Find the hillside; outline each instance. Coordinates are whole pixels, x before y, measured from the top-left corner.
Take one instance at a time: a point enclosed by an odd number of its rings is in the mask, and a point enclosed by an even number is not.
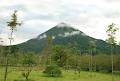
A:
[[[53,45],[56,45],[57,44],[69,46],[70,45],[75,46],[83,53],[88,53],[88,50],[90,46],[90,42],[93,41],[94,41],[94,42],[96,45],[96,50],[97,54],[100,53],[105,53],[109,54],[110,53],[110,49],[109,44],[108,45],[105,41],[93,38],[87,35],[81,31],[77,29],[74,28],[74,27],[67,25],[69,24],[63,23],[61,23],[59,24],[45,32],[36,37],[36,38],[28,40],[28,41],[21,44],[19,44],[20,49],[23,51],[30,51],[35,52],[37,53],[42,51],[45,47],[47,43],[47,36],[51,36],[52,37]],[[115,53],[120,53],[120,49],[119,51],[120,47],[118,46],[117,45],[116,49],[113,50],[117,52]]]

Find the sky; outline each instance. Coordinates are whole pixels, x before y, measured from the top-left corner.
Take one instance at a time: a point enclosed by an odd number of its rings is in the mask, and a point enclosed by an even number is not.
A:
[[[107,37],[106,32],[108,24],[109,26],[111,23],[115,23],[118,28],[120,29],[120,0],[0,0],[0,36],[4,42],[3,44],[8,45],[9,43],[9,39],[8,41],[10,31],[6,24],[6,22],[10,20],[10,17],[14,10],[15,10],[19,11],[17,13],[19,22],[23,21],[23,23],[21,27],[18,27],[17,31],[15,31],[13,36],[14,38],[12,45],[13,44],[18,44],[26,41],[32,38],[34,38],[38,36],[40,34],[60,23],[63,22],[64,22],[82,31],[88,35],[95,38],[105,40]],[[118,43],[120,40],[120,30],[119,30],[116,35]]]

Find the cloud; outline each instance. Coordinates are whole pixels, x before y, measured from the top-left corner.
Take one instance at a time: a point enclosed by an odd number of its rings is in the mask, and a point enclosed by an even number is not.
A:
[[[120,0],[104,0],[107,2],[120,2]]]
[[[112,22],[117,24],[115,25],[120,28],[119,19],[120,21],[120,8],[119,3],[120,5],[120,0],[81,0],[83,1],[77,0],[75,1],[73,0],[33,0],[1,0],[0,7],[0,32],[3,34],[2,37],[7,37],[9,33],[7,26],[6,28],[6,23],[9,19],[14,10],[18,10],[18,20],[22,21],[24,22],[22,26],[20,27],[18,27],[18,29],[14,34],[16,40],[14,40],[14,44],[20,43],[24,41],[28,40],[35,37],[41,33],[51,28],[57,24],[61,22],[65,22],[70,24],[76,28],[77,28],[86,33],[86,34],[96,38],[105,40],[107,36],[105,31],[108,25],[112,23]],[[118,39],[116,40],[120,41],[120,33],[117,34]],[[4,43],[7,44],[8,44],[8,42]]]

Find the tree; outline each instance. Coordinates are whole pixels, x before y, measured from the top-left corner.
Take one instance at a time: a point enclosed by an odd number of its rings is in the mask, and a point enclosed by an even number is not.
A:
[[[90,56],[89,67],[89,71],[92,72],[93,70],[93,54],[96,49],[96,46],[95,41],[90,41],[89,44],[89,50]]]
[[[11,52],[11,48],[13,37],[13,32],[17,29],[17,25],[21,26],[21,23],[18,23],[17,18],[17,13],[16,15],[17,11],[15,10],[13,14],[10,16],[12,17],[10,21],[6,23],[8,24],[7,25],[10,29],[10,34],[9,41],[10,43],[8,52],[5,57],[6,65],[5,63],[5,68],[4,81],[7,81],[8,69],[8,64],[9,58],[7,57],[9,57]]]
[[[3,48],[3,44],[4,40],[3,42],[2,38],[0,38],[0,53],[2,56]]]
[[[32,68],[36,63],[36,62],[35,58],[34,53],[28,53],[26,54],[25,54],[23,58],[22,63],[25,68],[25,70],[22,74],[23,77],[25,77],[25,81],[29,81],[29,77],[31,72],[32,72]]]
[[[80,77],[80,72],[81,72],[81,53],[80,50],[77,48],[78,46],[76,42],[74,42],[74,45],[71,44],[69,44],[69,48],[68,49],[70,49],[71,52],[70,53],[72,53],[73,55],[71,55],[75,59],[71,59],[75,61],[74,64],[71,66],[74,67],[74,70],[75,70],[75,74],[77,74],[78,71]],[[74,56],[73,56],[74,55]]]
[[[0,38],[0,59],[3,59],[3,44],[4,40],[3,42],[2,38]],[[2,62],[1,64],[2,60],[0,60],[1,66],[2,64]]]
[[[42,64],[45,64],[45,66],[51,64],[52,60],[51,58],[52,54],[52,37],[51,36],[47,36],[47,37],[46,41],[47,39],[46,46],[43,50],[42,55],[41,61],[42,59]]]
[[[55,64],[56,63],[58,66],[62,67],[66,65],[67,60],[68,56],[67,51],[65,47],[61,45],[57,45],[53,47],[53,51],[52,58]]]
[[[107,40],[105,41],[110,44],[111,48],[111,63],[112,77],[112,81],[114,81],[114,75],[113,77],[114,68],[114,64],[113,53],[113,49],[116,45],[116,41],[117,43],[116,38],[115,36],[118,29],[117,26],[116,28],[114,23],[112,23],[112,24],[108,26],[108,28],[106,32],[108,36]]]

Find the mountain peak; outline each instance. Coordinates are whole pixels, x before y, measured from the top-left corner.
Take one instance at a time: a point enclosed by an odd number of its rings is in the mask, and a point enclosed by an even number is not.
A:
[[[36,38],[39,39],[39,40],[47,37],[48,36],[52,36],[54,40],[56,37],[66,37],[78,35],[87,36],[86,34],[79,30],[74,28],[74,27],[71,26],[63,22],[59,24],[45,32],[41,34]]]
[[[79,30],[71,26],[71,25],[64,22],[62,22],[58,24],[54,27],[53,28],[53,29],[57,29],[59,31],[60,30],[68,32],[76,31],[80,31]]]
[[[72,27],[70,25],[64,22],[62,22],[57,25],[55,26],[60,28],[65,27]]]

